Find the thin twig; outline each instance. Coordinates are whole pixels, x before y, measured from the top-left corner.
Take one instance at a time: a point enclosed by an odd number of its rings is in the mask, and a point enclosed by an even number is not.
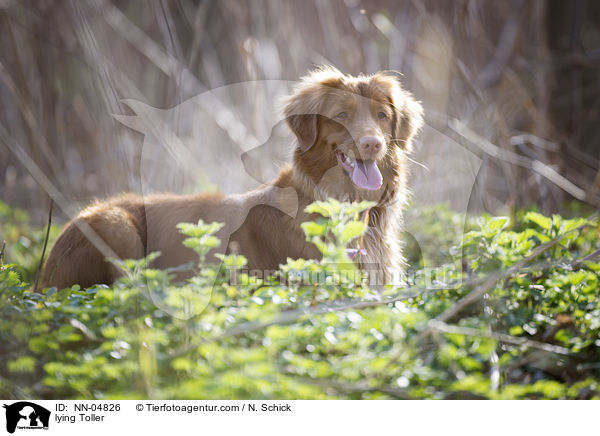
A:
[[[47,228],[40,260],[38,267],[36,271],[33,291],[38,293],[39,278],[40,280],[41,273],[43,266],[47,245],[51,228],[52,220],[52,215],[54,202],[51,198],[50,203],[49,211],[48,215]]]
[[[488,332],[474,328],[451,325],[433,319],[429,324],[432,330],[448,333],[479,337],[491,338],[505,343],[533,348],[557,354],[566,355],[574,355],[576,354],[564,347],[532,340],[525,338],[502,333]]]
[[[600,249],[598,249],[588,255],[584,257],[582,261],[585,262],[585,261],[589,261],[600,255]]]
[[[544,139],[532,134],[526,133],[513,136],[510,139],[510,144],[513,145],[531,144],[538,148],[545,150],[545,151],[558,152],[560,151],[560,145],[554,142]]]
[[[4,256],[6,244],[6,242],[4,239],[2,242],[2,246],[0,250],[0,268],[4,267],[3,266]],[[0,270],[1,272],[1,268]]]

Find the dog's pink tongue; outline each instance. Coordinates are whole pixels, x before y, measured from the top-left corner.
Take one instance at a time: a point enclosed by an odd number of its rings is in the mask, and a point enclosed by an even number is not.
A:
[[[374,160],[365,161],[356,159],[352,176],[352,180],[354,184],[363,189],[374,190],[378,190],[382,184],[382,175]]]

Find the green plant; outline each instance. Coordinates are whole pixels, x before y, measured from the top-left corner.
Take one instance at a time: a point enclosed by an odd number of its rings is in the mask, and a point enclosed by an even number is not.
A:
[[[359,216],[370,204],[348,204],[331,201],[314,203],[306,210],[321,217],[302,226],[308,238],[322,253],[322,260],[289,259],[274,275],[260,278],[248,275],[243,255],[220,255],[221,265],[207,262],[210,250],[217,248],[219,223],[180,224],[179,228],[187,237],[184,244],[198,252],[198,263],[160,271],[150,267],[158,252],[144,259],[115,261],[125,275],[112,286],[99,285],[86,289],[45,289],[42,294],[29,292],[30,269],[39,259],[37,252],[27,256],[29,264],[12,265],[14,238],[10,239],[0,276],[0,396],[7,398],[375,398],[600,398],[600,322],[598,270],[598,219],[547,217],[531,211],[517,212],[515,222],[503,217],[472,217],[462,245],[450,251],[454,257],[446,266],[454,282],[428,289],[418,285],[381,294],[370,290],[346,252],[347,246],[357,242],[365,228]],[[450,226],[459,221],[451,211],[436,212],[436,219],[447,219]],[[38,232],[20,223],[24,232]]]

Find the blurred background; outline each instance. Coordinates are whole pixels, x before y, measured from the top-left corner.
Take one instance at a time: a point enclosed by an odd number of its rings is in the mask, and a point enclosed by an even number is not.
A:
[[[404,85],[424,104],[427,124],[416,144],[411,182],[415,204],[445,203],[458,210],[497,213],[534,205],[546,213],[558,211],[574,198],[597,208],[600,189],[600,2],[591,0],[423,1],[348,0],[322,1],[227,0],[223,1],[159,0],[144,2],[91,0],[90,1],[0,1],[0,200],[29,210],[34,220],[43,224],[52,196],[57,203],[54,212],[59,222],[91,200],[124,191],[199,191],[218,188],[228,192],[239,192],[268,178],[273,168],[240,171],[240,154],[266,143],[262,154],[277,167],[288,151],[292,138],[275,116],[278,98],[314,65],[330,64],[351,75],[393,68],[404,74]],[[201,127],[203,163],[182,179],[178,167],[188,159],[175,159],[164,138],[151,141],[139,124],[140,112],[173,119],[173,109]]]

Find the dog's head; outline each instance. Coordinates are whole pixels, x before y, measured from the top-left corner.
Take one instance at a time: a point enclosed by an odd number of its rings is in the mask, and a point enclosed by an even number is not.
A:
[[[407,92],[401,87],[397,72],[382,72],[369,76],[352,77],[330,67],[317,69],[302,79],[286,102],[284,112],[288,124],[298,140],[294,156],[295,167],[310,181],[330,195],[347,199],[362,199],[379,200],[385,188],[395,187],[402,172],[401,168],[404,164],[403,155],[411,150],[411,140],[423,123],[423,107]]]

